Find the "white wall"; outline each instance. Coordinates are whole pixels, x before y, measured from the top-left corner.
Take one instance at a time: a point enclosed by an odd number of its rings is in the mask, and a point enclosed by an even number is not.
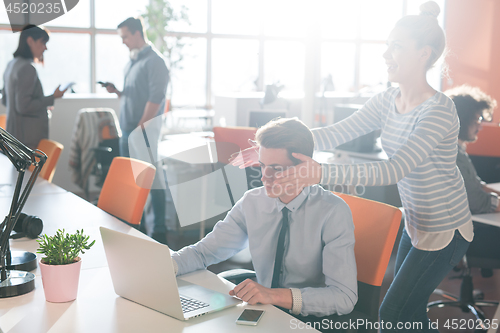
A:
[[[69,191],[83,194],[83,190],[74,184],[71,179],[71,175],[69,167],[69,152],[73,129],[77,113],[81,108],[108,107],[114,109],[118,116],[119,113],[119,101],[117,97],[113,95],[96,95],[74,94],[67,94],[61,99],[56,100],[52,114],[52,118],[50,124],[49,138],[63,144],[64,148],[59,160],[53,180],[54,183]],[[0,104],[0,114],[6,113],[5,107]]]

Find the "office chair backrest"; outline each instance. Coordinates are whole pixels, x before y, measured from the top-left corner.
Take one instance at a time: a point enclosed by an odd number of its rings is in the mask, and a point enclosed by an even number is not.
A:
[[[156,168],[150,164],[136,159],[123,157],[115,157],[112,162],[102,188],[99,198],[97,206],[107,212],[131,224],[140,224],[140,222],[146,201],[152,185]]]
[[[120,156],[119,147],[119,142],[120,138],[117,134],[116,128],[111,129],[109,125],[107,125],[102,128],[101,132],[100,141],[97,147],[93,148],[92,149],[95,159],[95,163],[90,173],[90,174],[95,176],[95,186],[102,187],[107,175],[110,166],[114,158]]]
[[[0,127],[3,127],[1,128],[6,129],[6,114],[1,114],[0,117]]]
[[[248,141],[249,139],[254,140],[257,128],[251,127],[213,127],[214,139],[216,143],[217,151],[218,161],[225,164],[228,164],[228,161],[232,154],[241,150],[251,147],[251,145]],[[217,144],[219,143],[230,143],[228,144]]]
[[[50,182],[52,182],[58,160],[64,147],[62,144],[55,141],[46,139],[42,139],[38,144],[37,149],[43,152],[47,155],[47,159],[40,172],[38,176]],[[33,165],[29,168],[31,172],[35,169]]]
[[[351,209],[355,228],[355,253],[357,268],[358,290],[358,302],[355,309],[373,317],[377,317],[380,295],[380,288],[387,268],[397,235],[400,226],[402,213],[398,208],[382,203],[362,198],[340,193],[334,193],[345,201]]]

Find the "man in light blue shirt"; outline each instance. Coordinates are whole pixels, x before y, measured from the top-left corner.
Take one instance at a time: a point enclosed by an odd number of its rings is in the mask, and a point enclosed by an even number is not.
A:
[[[140,159],[150,163],[155,164],[157,173],[150,194],[154,217],[154,225],[151,237],[161,243],[166,244],[167,236],[165,205],[166,199],[165,184],[160,163],[157,159],[157,147],[160,136],[162,122],[158,116],[162,114],[164,110],[165,96],[169,80],[169,72],[162,54],[148,41],[142,17],[134,18],[130,17],[118,25],[118,33],[130,52],[130,60],[125,67],[123,91],[118,91],[113,83],[107,82],[103,84],[109,93],[116,93],[120,99],[120,124],[122,135],[119,142],[121,156]],[[137,146],[141,146],[144,139],[142,135],[133,135],[134,130],[141,127],[145,129],[148,139],[148,144],[151,148],[152,156],[142,151],[138,151]],[[140,227],[141,231],[146,232],[144,218]]]
[[[349,207],[343,200],[317,185],[302,188],[282,188],[274,183],[275,177],[287,168],[301,162],[291,154],[296,153],[312,156],[314,145],[312,133],[300,120],[294,118],[273,120],[257,131],[256,140],[260,147],[259,158],[263,174],[262,179],[264,186],[246,192],[222,221],[218,222],[211,233],[197,243],[172,254],[178,275],[184,274],[224,261],[249,245],[257,282],[248,279],[236,286],[230,293],[251,304],[271,304],[290,310],[293,315],[323,317],[333,315],[343,315],[351,312],[357,300],[357,281],[354,251],[354,228]]]

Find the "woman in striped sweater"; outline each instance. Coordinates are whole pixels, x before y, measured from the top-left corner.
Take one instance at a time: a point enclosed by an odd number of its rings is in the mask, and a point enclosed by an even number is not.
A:
[[[430,1],[420,6],[421,14],[406,16],[399,20],[388,38],[387,49],[383,56],[388,68],[388,80],[399,84],[399,88],[390,88],[370,99],[361,109],[345,120],[330,126],[313,130],[317,150],[328,150],[370,132],[380,129],[382,146],[389,157],[387,161],[345,165],[331,164],[319,164],[310,158],[299,154],[294,154],[302,163],[284,172],[282,179],[275,181],[285,188],[297,186],[303,187],[315,184],[343,184],[369,186],[397,184],[405,212],[405,227],[398,251],[394,279],[381,305],[380,318],[384,323],[382,332],[401,331],[398,327],[402,323],[422,323],[420,331],[427,332],[438,331],[431,327],[426,312],[426,306],[430,295],[451,269],[461,260],[473,238],[473,228],[464,184],[456,163],[459,122],[454,104],[446,95],[433,89],[427,82],[426,74],[442,54],[445,48],[445,36],[437,21],[440,10],[436,2]]]

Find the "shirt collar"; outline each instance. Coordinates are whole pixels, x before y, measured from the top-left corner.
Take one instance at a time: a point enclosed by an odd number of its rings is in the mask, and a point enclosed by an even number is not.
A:
[[[134,49],[130,51],[130,58],[132,61],[136,61],[151,49],[152,49],[150,44],[147,41],[142,47],[138,49]]]
[[[275,198],[278,211],[282,211],[284,207],[288,208],[291,212],[295,212],[302,204],[306,199],[311,191],[311,187],[309,186],[310,187],[305,187],[292,201],[287,204],[284,204],[279,198]]]

